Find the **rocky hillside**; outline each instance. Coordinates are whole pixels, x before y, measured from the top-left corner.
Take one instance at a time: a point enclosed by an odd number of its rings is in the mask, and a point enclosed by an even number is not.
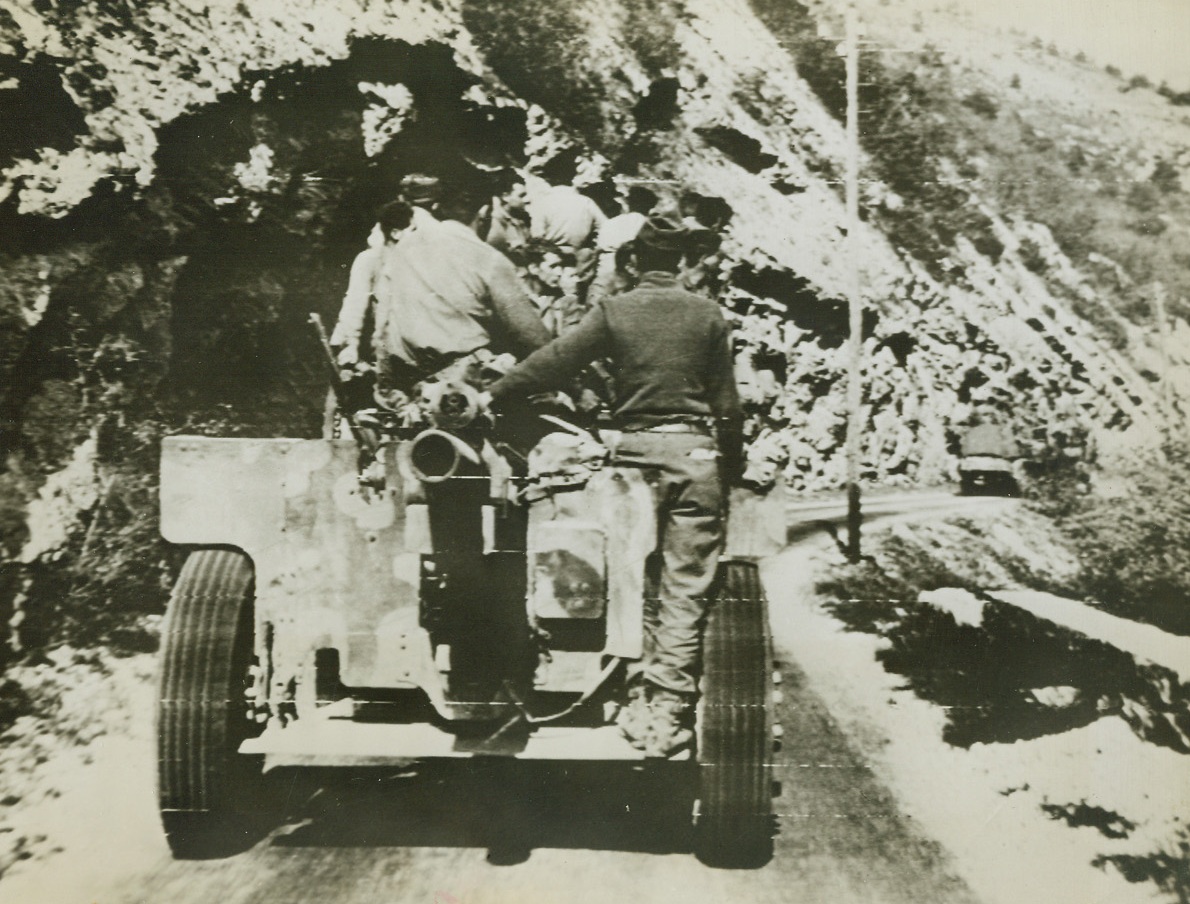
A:
[[[571,183],[607,206],[630,183],[688,203],[725,233],[718,269],[706,281],[737,326],[738,362],[755,453],[781,461],[794,488],[822,489],[841,482],[848,252],[841,180],[845,150],[838,23],[790,0],[361,0],[272,2],[13,0],[0,10],[0,359],[5,467],[0,475],[1,613],[12,626],[10,649],[35,648],[62,636],[147,642],[175,561],[155,533],[156,445],[161,434],[317,435],[323,386],[306,315],[335,316],[352,256],[364,245],[377,206],[409,171],[436,171],[462,211],[494,192],[493,167],[516,162],[554,183]],[[1148,306],[1162,280],[1168,311],[1185,316],[1187,207],[1182,192],[1190,128],[1168,97],[1009,35],[984,43],[929,44],[930,31],[874,3],[864,62],[863,271],[867,363],[865,477],[872,482],[928,483],[953,476],[958,432],[981,403],[995,408],[1037,452],[1088,434],[1104,460],[1159,441],[1190,407],[1190,329],[1179,319],[1157,343]]]

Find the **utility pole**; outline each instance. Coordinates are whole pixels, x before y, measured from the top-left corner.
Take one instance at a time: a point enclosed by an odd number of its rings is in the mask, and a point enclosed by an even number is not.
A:
[[[862,350],[863,306],[861,294],[858,194],[859,146],[858,121],[858,30],[857,13],[853,3],[848,3],[845,12],[845,32],[847,114],[846,119],[847,150],[846,175],[847,253],[849,260],[849,365],[847,389],[847,426],[845,451],[847,472],[848,524],[847,557],[853,563],[858,562],[861,554],[860,534],[862,521],[860,485],[860,471],[862,420]]]

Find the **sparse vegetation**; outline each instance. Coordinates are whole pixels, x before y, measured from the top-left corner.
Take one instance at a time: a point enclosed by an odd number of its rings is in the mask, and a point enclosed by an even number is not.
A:
[[[980,89],[965,96],[960,103],[980,116],[990,119],[995,119],[999,112],[1000,106],[988,94]]]
[[[1165,194],[1171,194],[1182,190],[1179,170],[1165,158],[1158,158],[1154,165],[1153,172],[1150,177],[1150,182]]]
[[[1081,566],[1080,583],[1083,592],[1104,609],[1181,635],[1190,635],[1190,559],[1184,552],[1190,548],[1190,503],[1183,489],[1190,478],[1190,446],[1179,444],[1168,446],[1163,460],[1139,462],[1123,476],[1123,491],[1107,497],[1056,486],[1049,487],[1050,501],[1044,505],[1057,516],[1057,524],[1078,554]]]
[[[590,140],[599,140],[604,124],[593,82],[586,72],[591,61],[585,47],[586,29],[571,5],[550,0],[466,0],[462,8],[463,20],[489,64],[518,95],[541,106]]]
[[[624,4],[625,16],[623,34],[634,54],[650,74],[655,77],[677,65],[680,59],[680,49],[674,35],[679,21],[680,9],[675,0],[627,0]]]
[[[949,120],[949,107],[962,105],[947,65],[938,51],[929,49],[918,57],[912,69],[893,69],[876,53],[861,54],[860,105],[865,114],[861,128],[862,142],[880,178],[908,202],[897,210],[880,212],[905,249],[937,273],[939,263],[960,236],[967,238],[978,250],[996,261],[1003,249],[987,216],[980,212],[965,182],[973,175],[963,171],[959,137]],[[841,120],[845,115],[845,98],[842,92],[842,62],[824,42],[808,40],[798,54],[799,69],[829,110]],[[986,93],[976,91],[966,100],[979,117],[996,119],[998,107]],[[959,169],[957,180],[950,172]]]
[[[1158,93],[1169,101],[1171,105],[1178,106],[1190,106],[1190,91],[1176,92],[1167,85],[1163,83],[1158,89]]]
[[[1036,242],[1028,237],[1020,242],[1018,253],[1023,264],[1031,271],[1039,275],[1044,275],[1048,267],[1040,248]]]
[[[997,250],[985,217],[975,209],[977,199],[1003,211],[1013,211],[1048,226],[1059,247],[1079,266],[1094,252],[1120,262],[1136,281],[1161,280],[1170,288],[1171,314],[1190,317],[1190,270],[1176,263],[1177,234],[1161,216],[1185,217],[1176,165],[1162,159],[1155,163],[1148,185],[1137,190],[1127,177],[1139,148],[1111,147],[1069,114],[1033,108],[1031,98],[1006,93],[1021,87],[1019,72],[1001,93],[983,83],[973,86],[934,49],[919,56],[868,54],[863,57],[861,70],[864,147],[878,175],[908,202],[894,215],[880,214],[903,247],[929,266],[935,264],[959,234],[995,260]],[[817,38],[812,17],[801,4],[756,0],[754,4],[794,53],[800,71],[828,109],[841,119],[845,114],[843,60],[835,53],[836,41]],[[1138,323],[1147,315],[1110,285],[1100,284],[1106,298],[1120,298],[1119,312]],[[1119,323],[1101,313],[1093,319],[1117,349],[1127,345]],[[1128,81],[1127,90],[1153,86],[1139,74]],[[985,163],[975,172],[966,163],[977,154]],[[1040,40],[1033,39],[1034,50],[1057,53]],[[966,181],[957,183],[946,174],[958,171]],[[1107,73],[1123,78],[1118,68],[1107,66]]]

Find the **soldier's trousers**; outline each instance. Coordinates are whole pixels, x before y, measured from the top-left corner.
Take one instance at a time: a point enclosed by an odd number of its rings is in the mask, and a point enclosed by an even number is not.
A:
[[[724,497],[720,481],[718,455],[713,437],[699,433],[645,432],[624,432],[613,450],[612,463],[617,466],[641,468],[653,490],[657,516],[657,543],[655,552],[660,561],[656,595],[645,600],[644,650],[641,664],[632,670],[657,686],[684,693],[694,693],[701,649],[701,633],[707,604],[706,595],[714,578],[724,539]]]

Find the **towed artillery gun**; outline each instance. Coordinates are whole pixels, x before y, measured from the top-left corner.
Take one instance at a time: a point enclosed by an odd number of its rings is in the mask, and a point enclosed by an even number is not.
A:
[[[494,446],[471,387],[449,384],[436,396],[428,429],[371,431],[354,424],[351,437],[318,439],[166,438],[161,459],[161,532],[168,541],[191,549],[173,591],[164,627],[158,723],[160,810],[172,850],[183,857],[236,826],[272,767],[385,765],[481,755],[552,761],[642,761],[643,755],[620,736],[613,720],[627,662],[642,654],[643,610],[656,527],[650,488],[639,470],[611,466],[556,469],[551,480],[518,471],[514,453]],[[771,849],[773,678],[767,608],[755,560],[781,548],[784,528],[780,500],[734,490],[727,542],[706,623],[694,760],[671,766],[696,770],[695,853],[707,863],[763,863]],[[529,456],[578,461],[585,433],[555,421],[559,431],[545,436]]]

